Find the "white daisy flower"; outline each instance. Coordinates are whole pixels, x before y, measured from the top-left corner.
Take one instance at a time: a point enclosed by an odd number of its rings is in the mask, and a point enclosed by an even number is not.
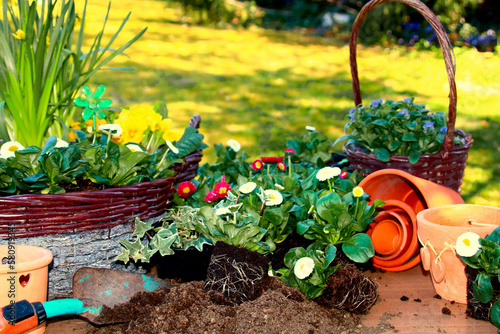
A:
[[[458,255],[465,257],[469,257],[474,256],[481,247],[479,240],[480,236],[473,232],[465,232],[457,238],[455,248]]]
[[[179,152],[179,150],[168,140],[166,140],[166,143],[169,148],[174,154],[178,154]]]
[[[241,147],[240,143],[235,140],[231,139],[227,141],[227,145],[236,152],[239,152],[241,148]]]
[[[132,152],[144,152],[144,151],[139,145],[135,144],[126,144],[126,147]]]
[[[6,159],[10,157],[14,157],[15,155],[15,151],[26,148],[23,145],[16,141],[10,141],[3,144],[0,150],[0,157]]]
[[[316,178],[320,181],[324,181],[340,175],[341,171],[341,169],[337,167],[325,167],[321,169],[320,169],[316,175]]]
[[[308,131],[312,131],[310,132],[316,131],[316,128],[312,126],[307,126],[304,128]]]
[[[301,257],[296,263],[294,267],[294,273],[296,277],[302,280],[308,277],[312,272],[314,268],[314,261],[312,258],[308,257]]]
[[[68,142],[65,141],[59,138],[57,138],[57,141],[55,146],[53,147],[58,148],[62,148],[67,147],[69,146]]]
[[[244,184],[243,184],[239,187],[239,191],[244,194],[248,194],[252,192],[256,187],[256,183],[254,182],[248,182]]]
[[[118,124],[101,124],[103,125],[99,125],[98,129],[103,132],[109,135],[110,134],[114,137],[120,137],[123,131],[120,125]]]
[[[266,206],[275,206],[280,205],[283,201],[283,197],[279,191],[271,189],[263,191],[266,198],[265,202]]]

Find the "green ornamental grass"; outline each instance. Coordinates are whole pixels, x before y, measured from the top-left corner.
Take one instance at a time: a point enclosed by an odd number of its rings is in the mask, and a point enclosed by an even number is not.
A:
[[[130,13],[126,16],[108,42],[104,43],[103,38],[110,7],[109,3],[102,27],[87,49],[83,47],[87,4],[85,0],[82,13],[76,13],[74,0],[61,0],[59,4],[47,0],[37,1],[19,0],[17,5],[12,5],[6,0],[2,0],[2,9],[0,27],[0,136],[4,141],[15,140],[26,146],[31,145],[41,146],[51,134],[68,141],[68,127],[76,112],[73,102],[92,75],[109,63],[112,59],[119,55],[145,33],[146,27],[117,49],[110,48],[128,20]]]

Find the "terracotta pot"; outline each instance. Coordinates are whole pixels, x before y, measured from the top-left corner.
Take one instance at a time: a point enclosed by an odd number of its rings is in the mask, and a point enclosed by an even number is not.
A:
[[[412,268],[420,263],[420,255],[417,234],[416,214],[425,209],[444,205],[465,203],[458,193],[448,188],[415,176],[403,171],[394,169],[383,169],[370,174],[358,185],[371,196],[370,204],[376,199],[380,199],[386,202],[369,228],[367,232],[371,237],[376,253],[373,259],[373,266],[388,271],[402,271]]]
[[[426,209],[417,214],[418,235],[420,242],[424,246],[421,251],[424,269],[430,270],[433,284],[436,291],[442,298],[460,303],[467,303],[467,297],[466,293],[467,281],[465,273],[465,265],[458,255],[454,251],[456,240],[460,235],[466,232],[474,232],[483,238],[494,230],[500,223],[500,208],[478,205],[458,204]],[[470,221],[480,224],[493,224],[488,226],[471,225]]]
[[[44,248],[34,246],[22,245],[14,245],[0,245],[0,258],[2,261],[0,265],[0,303],[1,307],[9,305],[11,300],[20,301],[25,299],[31,302],[45,302],[47,299],[48,277],[48,266],[51,262],[53,257],[51,252]],[[44,333],[45,329],[45,323],[25,333],[34,334]],[[15,259],[15,264],[11,267],[11,259]]]

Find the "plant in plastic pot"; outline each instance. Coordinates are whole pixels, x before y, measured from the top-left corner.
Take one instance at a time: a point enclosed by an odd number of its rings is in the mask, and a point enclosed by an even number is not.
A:
[[[136,217],[135,223],[134,240],[119,240],[122,246],[122,253],[115,258],[126,263],[130,261],[147,263],[151,261],[156,265],[159,278],[180,279],[184,281],[204,280],[213,247],[212,241],[196,231],[196,225],[201,222],[201,218],[197,215],[199,209],[184,206],[169,209],[161,220],[160,225],[155,227],[151,221],[145,223]]]
[[[456,247],[456,251],[466,265],[473,270],[466,270],[466,273],[470,273],[467,279],[473,281],[468,283],[467,315],[478,319],[489,320],[500,329],[500,293],[499,289],[500,285],[500,227],[497,227],[492,233],[483,238],[472,232],[467,232],[461,235],[457,240]]]

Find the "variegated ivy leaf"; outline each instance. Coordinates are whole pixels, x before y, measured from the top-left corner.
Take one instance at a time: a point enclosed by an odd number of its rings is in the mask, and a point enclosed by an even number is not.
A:
[[[140,217],[136,217],[135,220],[135,229],[132,235],[133,236],[137,236],[138,238],[142,238],[145,234],[145,233],[153,228],[152,226],[153,222],[151,221],[147,222],[143,222],[138,218]]]
[[[128,249],[124,248],[122,248],[122,253],[117,256],[116,256],[114,260],[117,261],[121,261],[125,263],[126,265],[129,261],[130,257],[130,252]]]
[[[129,256],[135,259],[135,258],[139,252],[140,253],[144,246],[141,244],[140,239],[136,239],[135,242],[131,242],[126,240],[120,240],[120,242],[129,252]]]

